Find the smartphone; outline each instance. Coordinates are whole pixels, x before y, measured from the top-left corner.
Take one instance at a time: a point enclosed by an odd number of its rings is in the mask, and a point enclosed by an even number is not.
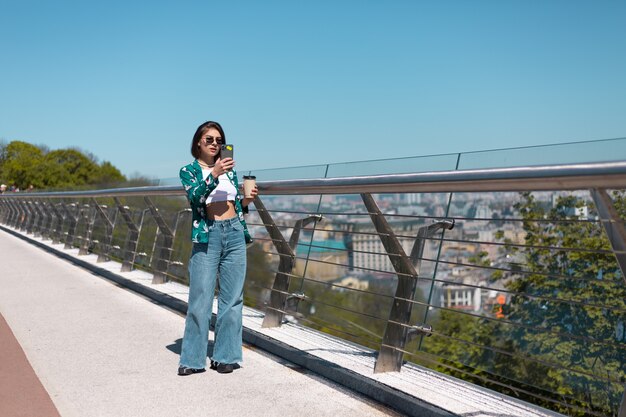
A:
[[[233,158],[234,146],[231,144],[223,144],[221,145],[220,158],[222,159],[229,158]]]

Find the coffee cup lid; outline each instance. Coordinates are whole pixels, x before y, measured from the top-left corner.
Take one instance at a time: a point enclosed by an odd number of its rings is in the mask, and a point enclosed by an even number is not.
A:
[[[256,176],[248,175],[244,175],[243,178],[246,179],[256,179]]]

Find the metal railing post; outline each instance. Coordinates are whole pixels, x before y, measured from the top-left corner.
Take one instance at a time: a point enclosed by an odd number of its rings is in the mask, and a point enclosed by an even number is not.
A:
[[[54,218],[54,213],[49,207],[54,204],[50,201],[41,200],[41,206],[44,217],[44,220],[42,224],[42,237],[45,239],[51,239],[52,231],[52,225]]]
[[[23,202],[22,208],[24,216],[22,218],[20,230],[31,235],[32,231],[32,223],[34,219],[34,214],[32,211],[31,203],[28,199]]]
[[[54,214],[56,220],[51,223],[52,234],[51,232],[52,243],[57,244],[61,242],[62,236],[63,226],[65,218],[62,213],[58,210],[57,206],[54,202],[50,202],[49,206]]]
[[[0,214],[1,212],[0,221],[4,224],[6,224],[9,216],[11,212],[11,208],[7,200],[3,199],[0,199]]]
[[[20,218],[20,209],[19,205],[20,201],[18,200],[12,200],[11,202],[13,209],[13,214],[9,222],[9,226],[14,227],[12,228],[17,228],[18,222]]]
[[[124,249],[123,260],[121,268],[121,272],[127,272],[133,269],[139,238],[145,215],[149,209],[143,210],[137,225],[133,220],[129,207],[121,204],[119,198],[115,197],[114,198],[115,203],[120,213],[128,228],[128,231],[126,239],[126,244]]]
[[[21,230],[28,234],[32,234],[32,225],[34,221],[34,215],[32,207],[30,200],[25,200],[23,206],[24,218],[23,218]]]
[[[176,236],[181,217],[184,215],[192,212],[192,208],[186,208],[177,212],[173,230],[173,233],[174,237]]]
[[[104,222],[105,229],[105,233],[104,240],[102,244],[102,251],[98,255],[97,262],[106,262],[110,260],[109,256],[113,234],[116,222],[117,216],[117,210],[116,210],[112,220],[109,219],[106,213],[102,208],[109,208],[105,205],[101,206],[93,197],[91,200],[92,204],[96,211]]]
[[[2,212],[3,214],[0,221],[4,224],[8,224],[9,219],[12,213],[12,207],[11,207],[9,199],[5,199],[4,198],[0,199],[0,205],[1,203],[3,209]]]
[[[28,204],[32,215],[32,219],[29,224],[27,231],[29,233],[34,235],[32,236],[39,237],[38,230],[38,224],[41,219],[37,205],[37,200],[29,200]]]
[[[29,222],[31,218],[29,205],[27,200],[23,200],[21,206],[20,204],[21,214],[19,222],[19,230],[22,231],[27,232],[27,227]]]
[[[157,224],[160,231],[163,237],[163,244],[160,249],[153,270],[153,284],[159,284],[167,282],[167,274],[170,260],[174,237],[173,233],[154,205],[149,197],[143,197],[146,203],[152,216]]]
[[[7,197],[6,202],[9,206],[9,214],[6,220],[6,224],[12,227],[14,223],[17,218],[18,211],[14,201]]]
[[[14,214],[13,218],[11,219],[10,226],[17,229],[22,216],[21,205],[22,202],[19,200],[15,201],[15,199],[13,202]]]
[[[606,189],[596,188],[589,190],[596,206],[600,219],[612,248],[615,257],[622,273],[622,278],[626,281],[626,229],[622,220],[614,206],[611,198]],[[622,393],[622,398],[618,414],[618,417],[626,417],[626,390]]]
[[[302,227],[312,222],[321,220],[321,216],[317,215],[313,215],[297,221],[294,227],[289,244],[285,239],[275,223],[269,212],[259,197],[255,197],[254,204],[258,213],[274,245],[280,256],[278,271],[275,276],[262,327],[267,328],[280,326],[284,317],[285,305],[290,296],[288,292],[290,279],[289,275],[292,271],[295,265],[295,252]]]
[[[617,261],[621,270],[623,279],[626,281],[626,229],[623,222],[613,204],[610,196],[605,189],[591,189],[590,192],[595,204],[603,226]]]
[[[80,210],[79,203],[70,203],[69,206],[76,209],[76,214],[72,213],[66,204],[62,203],[61,205],[66,214],[65,218],[68,222],[68,228],[67,233],[65,237],[65,243],[64,248],[68,249],[72,248],[74,243],[78,221],[78,218],[80,214]]]
[[[40,210],[43,203],[42,201],[33,200],[32,205],[33,209],[36,214],[34,223],[33,227],[33,231],[34,237],[43,237],[44,228],[44,224],[47,218],[44,210]]]
[[[15,202],[15,206],[17,211],[16,219],[15,217],[13,227],[19,230],[22,230],[22,225],[25,218],[25,214],[23,204],[24,206],[24,201],[22,200],[18,200]]]
[[[161,233],[160,229],[157,225],[153,242],[152,248],[150,252],[150,256],[148,260],[148,266],[152,266],[153,261],[155,258],[155,254],[157,246],[157,243],[161,235]]]
[[[12,200],[10,199],[5,199],[5,202],[8,208],[8,213],[5,220],[5,224],[10,225],[11,225],[13,221],[17,214],[17,210]]]
[[[392,265],[397,274],[398,280],[395,296],[386,326],[380,351],[374,369],[375,373],[394,371],[400,371],[402,366],[403,350],[409,335],[409,329],[414,332],[429,333],[431,329],[425,326],[412,326],[410,322],[413,303],[417,286],[418,273],[412,260],[417,260],[423,251],[424,239],[428,234],[453,223],[449,222],[441,222],[434,225],[420,228],[417,239],[413,247],[411,258],[407,256],[401,244],[371,195],[364,192],[361,196]]]
[[[28,220],[29,216],[27,202],[26,200],[20,200],[18,205],[20,213],[19,214],[17,224],[17,228],[21,231],[26,232],[26,227]]]
[[[15,227],[15,225],[19,216],[19,211],[17,205],[17,201],[16,201],[12,199],[7,199],[11,207],[11,214],[8,220],[7,224],[11,227]]]
[[[97,216],[97,212],[95,208],[90,204],[84,204],[81,209],[82,215],[81,217],[85,220],[86,226],[85,236],[82,237],[82,241],[80,246],[78,255],[87,255],[89,252],[90,246],[92,242],[92,236],[95,223]]]
[[[45,212],[42,208],[43,206],[43,202],[39,200],[33,200],[33,208],[36,214],[35,223],[33,227],[35,237],[43,237],[44,225],[47,219]]]
[[[7,199],[6,201],[10,208],[10,213],[8,217],[7,218],[6,225],[7,223],[10,227],[12,225],[17,216],[17,209],[14,203],[11,199]]]
[[[34,201],[32,200],[28,200],[27,202],[26,200],[25,208],[27,212],[28,213],[26,217],[25,228],[26,233],[31,234],[35,233],[34,232],[34,225],[37,219],[36,213],[34,207]]]

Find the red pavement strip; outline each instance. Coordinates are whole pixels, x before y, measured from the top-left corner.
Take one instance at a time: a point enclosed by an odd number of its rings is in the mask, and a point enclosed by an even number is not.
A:
[[[59,414],[50,397],[32,368],[22,349],[4,318],[0,315],[0,417],[59,417]]]

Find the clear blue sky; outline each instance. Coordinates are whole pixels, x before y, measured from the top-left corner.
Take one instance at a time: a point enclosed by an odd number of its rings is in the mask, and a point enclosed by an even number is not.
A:
[[[191,160],[188,146],[197,125],[210,119],[222,122],[229,141],[235,144],[238,170],[269,168],[621,137],[626,136],[626,1],[527,0],[457,1],[218,1],[0,1],[0,140],[22,140],[56,149],[76,145],[119,167],[125,175],[136,173],[158,178],[177,176],[179,167]]]

